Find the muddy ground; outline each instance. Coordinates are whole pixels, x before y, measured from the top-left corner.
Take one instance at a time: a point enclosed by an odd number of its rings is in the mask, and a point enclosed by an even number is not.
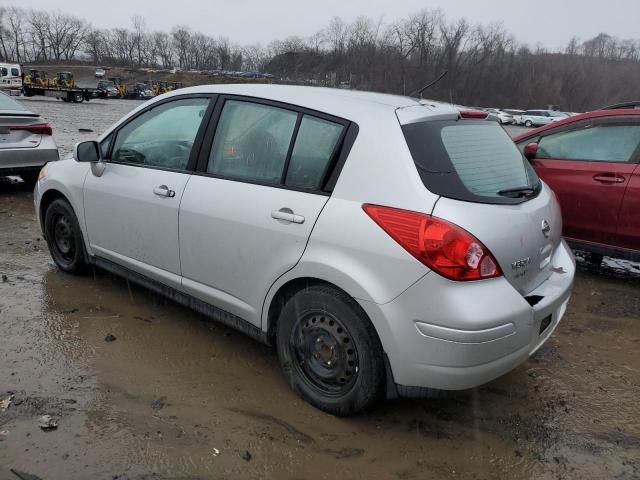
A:
[[[325,479],[348,478],[385,479],[640,479],[640,265],[608,259],[600,269],[592,269],[581,258],[573,297],[565,317],[554,336],[528,362],[507,375],[473,391],[454,394],[445,400],[391,401],[363,415],[346,420],[318,412],[291,392],[280,372],[275,352],[260,344],[118,278],[99,271],[85,277],[70,276],[55,269],[34,219],[32,196],[18,181],[1,181],[0,186],[0,430],[0,479],[18,478],[9,471],[15,469],[46,479]],[[56,139],[65,152],[76,141],[94,135],[78,133],[77,128],[104,129],[137,103],[116,100],[77,105],[40,99],[27,104],[53,122]],[[38,417],[53,414],[59,428],[46,432],[40,429]]]

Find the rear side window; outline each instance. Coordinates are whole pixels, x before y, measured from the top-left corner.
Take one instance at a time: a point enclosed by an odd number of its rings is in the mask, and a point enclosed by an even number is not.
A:
[[[459,120],[457,121],[427,121],[402,126],[404,135],[419,173],[426,187],[433,193],[455,199],[485,203],[519,203],[539,192],[540,182],[533,169],[520,153],[506,132],[495,122],[476,120]],[[515,195],[509,191],[514,189],[522,189],[528,191],[527,195]]]
[[[223,108],[217,128],[206,172],[221,176],[263,183],[280,183],[285,166],[286,159],[298,116],[297,112],[267,105],[238,101],[227,101]]]
[[[12,76],[19,76],[20,74],[19,75],[19,70],[16,68],[12,68],[11,70]]]
[[[286,185],[302,188],[319,188],[325,172],[333,156],[344,128],[342,125],[305,114],[300,125],[292,155],[287,172]]]
[[[640,143],[640,125],[597,125],[576,130],[561,132],[543,137],[538,144],[537,158],[544,159],[561,159],[612,162],[628,162]]]

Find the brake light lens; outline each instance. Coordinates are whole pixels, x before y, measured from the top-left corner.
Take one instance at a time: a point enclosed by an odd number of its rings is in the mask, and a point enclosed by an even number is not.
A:
[[[488,117],[488,113],[484,112],[485,111],[473,110],[462,110],[464,111],[460,111],[460,117],[463,119],[485,119]]]
[[[413,256],[432,270],[446,278],[458,281],[469,281],[500,277],[502,272],[497,262],[489,250],[477,239],[467,231],[456,225],[436,217],[417,212],[375,205],[365,204],[363,209],[380,227]]]
[[[23,125],[17,126],[11,126],[9,130],[25,130],[30,132],[34,134],[47,135],[52,136],[52,128],[51,124],[47,123],[43,123],[41,124]]]

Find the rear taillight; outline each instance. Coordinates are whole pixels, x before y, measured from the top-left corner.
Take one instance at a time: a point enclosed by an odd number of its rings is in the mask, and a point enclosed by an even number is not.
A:
[[[40,124],[36,124],[20,126],[11,126],[9,130],[25,130],[30,132],[34,134],[47,135],[52,135],[52,126],[48,123],[44,123]]]
[[[362,209],[389,235],[412,255],[432,270],[446,278],[459,281],[478,280],[502,276],[502,272],[495,258],[481,242],[468,232],[457,225],[438,218],[421,213],[388,207],[365,204]]]

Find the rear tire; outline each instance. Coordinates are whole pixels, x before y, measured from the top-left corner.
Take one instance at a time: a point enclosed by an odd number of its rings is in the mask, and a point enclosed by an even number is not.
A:
[[[374,327],[355,300],[343,292],[329,286],[315,285],[300,291],[287,301],[279,317],[277,328],[277,347],[280,363],[292,389],[317,408],[331,414],[342,416],[351,415],[370,407],[381,398],[384,389],[385,373],[383,350]]]
[[[532,121],[528,120],[527,120],[524,125],[528,128],[532,128],[533,126],[533,125]]]
[[[55,199],[48,207],[45,213],[44,226],[46,240],[52,257],[57,266],[63,271],[74,274],[79,274],[85,272],[88,266],[86,259],[82,234],[77,218],[71,206],[67,200],[63,199]]]
[[[73,102],[78,103],[82,103],[84,100],[84,96],[80,93],[75,93],[73,97]]]

